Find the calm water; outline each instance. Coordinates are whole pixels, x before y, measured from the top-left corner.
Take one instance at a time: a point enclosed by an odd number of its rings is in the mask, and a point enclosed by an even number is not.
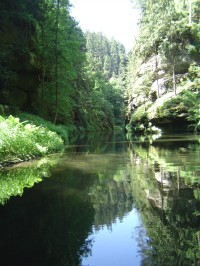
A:
[[[170,135],[154,140],[147,140],[143,139],[128,141],[124,139],[107,135],[101,138],[96,136],[87,140],[82,139],[74,145],[67,148],[63,155],[52,155],[43,159],[0,171],[0,250],[1,266],[60,266],[64,265],[75,266],[99,266],[176,265],[200,265],[200,136],[182,135]]]

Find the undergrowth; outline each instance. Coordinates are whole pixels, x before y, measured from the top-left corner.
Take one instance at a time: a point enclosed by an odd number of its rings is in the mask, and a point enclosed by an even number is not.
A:
[[[10,115],[7,119],[0,116],[0,164],[4,164],[6,162],[16,162],[33,158],[57,151],[61,150],[63,147],[63,141],[56,133],[51,131],[45,127],[33,125],[26,122],[20,122],[19,118],[16,118]]]

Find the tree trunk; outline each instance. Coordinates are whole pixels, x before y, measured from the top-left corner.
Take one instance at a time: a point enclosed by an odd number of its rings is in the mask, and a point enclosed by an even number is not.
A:
[[[173,64],[173,85],[174,95],[176,96],[177,95],[177,91],[176,80],[175,67]]]
[[[55,35],[56,33],[55,40],[55,98],[56,96],[55,105],[55,113],[54,124],[56,124],[58,113],[58,35],[59,19],[60,2],[60,0],[57,0],[56,17],[56,30]]]
[[[156,71],[156,75],[157,89],[157,98],[161,97],[160,96],[160,91],[158,77],[158,60],[157,56],[158,56],[156,51],[155,55],[155,59]]]
[[[192,0],[189,0],[189,25],[193,24],[192,23]]]
[[[178,166],[177,173],[177,181],[178,193],[180,189],[180,169]]]
[[[41,35],[42,51],[41,63],[42,69],[41,85],[41,112],[43,116],[44,113],[44,82],[45,76],[44,61],[44,26],[42,21],[41,26]]]

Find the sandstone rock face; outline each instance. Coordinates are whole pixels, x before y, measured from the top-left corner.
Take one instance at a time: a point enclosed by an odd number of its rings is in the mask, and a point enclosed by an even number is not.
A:
[[[148,123],[148,121],[152,122],[154,125],[158,126],[162,124],[166,124],[179,123],[187,123],[187,115],[178,114],[177,116],[175,111],[174,116],[166,117],[160,116],[160,108],[165,105],[167,101],[173,100],[175,94],[173,85],[173,72],[169,65],[165,64],[160,55],[155,55],[147,61],[137,66],[138,70],[133,81],[132,89],[133,87],[132,95],[132,99],[129,103],[129,117],[131,117],[131,122],[133,127],[140,123]],[[176,93],[179,94],[182,90],[181,86],[179,87],[180,82],[187,78],[187,73],[190,59],[183,54],[179,64],[176,68],[175,76],[176,82]],[[178,104],[172,103],[172,108],[182,108]]]
[[[151,88],[151,92],[157,92],[158,88],[159,85],[159,92],[160,96],[165,94],[166,92],[167,94],[168,88],[167,83],[169,82],[169,78],[164,77],[154,81],[152,84]]]

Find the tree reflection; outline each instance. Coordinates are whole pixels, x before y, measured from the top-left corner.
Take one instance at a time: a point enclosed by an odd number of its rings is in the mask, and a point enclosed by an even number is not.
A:
[[[168,142],[157,142],[150,145],[147,141],[142,144],[137,142],[132,142],[129,148],[129,160],[125,159],[126,163],[124,168],[115,165],[115,171],[99,175],[99,180],[91,187],[90,192],[91,200],[95,210],[95,229],[98,230],[105,225],[111,229],[113,224],[117,218],[121,219],[132,209],[133,203],[139,211],[145,228],[138,228],[138,241],[142,258],[142,265],[197,265],[200,261],[200,247],[199,242],[200,226],[200,186],[198,165],[196,159],[200,153],[200,146],[197,140],[193,142],[186,140]]]
[[[93,241],[90,237],[94,229],[99,230],[105,226],[111,230],[117,219],[122,221],[125,215],[131,211],[134,206],[139,212],[144,226],[137,229],[137,234],[138,246],[142,259],[141,265],[198,265],[200,261],[200,188],[198,160],[200,153],[200,146],[198,140],[192,141],[166,141],[156,140],[150,146],[149,142],[135,142],[125,143],[120,148],[118,144],[111,143],[109,151],[108,144],[103,146],[103,151],[96,146],[86,146],[70,152],[58,161],[58,165],[51,170],[52,178],[45,178],[43,182],[36,184],[33,190],[25,190],[22,198],[10,199],[6,205],[0,208],[0,230],[1,238],[0,247],[2,259],[8,262],[7,265],[65,265],[76,266],[81,265],[83,257],[91,256]],[[37,167],[28,175],[24,168],[20,170],[24,177],[33,176],[32,183],[27,182],[25,187],[40,181],[39,176],[43,173],[48,173],[48,166],[43,167]],[[10,177],[11,171],[3,180],[15,184],[15,180]],[[21,179],[16,178],[16,188],[20,189]]]
[[[85,241],[92,227],[94,214],[93,208],[86,196],[85,190],[90,179],[79,172],[74,179],[74,171],[60,172],[59,169],[53,172],[54,178],[45,179],[42,183],[36,184],[32,190],[25,190],[22,198],[11,198],[5,206],[0,208],[0,233],[1,237],[0,246],[1,259],[7,263],[3,265],[18,265],[22,266],[29,265],[49,265],[47,266],[63,265],[74,266],[81,265],[81,257],[86,256],[91,253],[92,240]]]
[[[18,164],[13,167],[1,169],[0,172],[0,204],[4,205],[8,200],[11,196],[22,196],[23,193],[25,188],[30,188],[34,186],[34,184],[41,182],[44,178],[50,176],[50,170],[54,164],[55,165],[58,161],[58,156],[54,157],[49,157],[43,158],[39,160],[32,161],[25,163]]]
[[[200,181],[197,180],[198,173],[198,164],[194,163],[200,152],[200,148],[199,144],[192,144],[193,149],[191,149],[191,144],[187,142],[172,143],[168,142],[166,146],[158,143],[147,147],[147,145],[133,145],[130,150],[131,158],[139,156],[141,164],[137,166],[132,159],[132,170],[132,180],[134,180],[134,185],[132,185],[134,195],[138,195],[138,188],[140,188],[140,196],[135,196],[135,203],[140,212],[146,231],[138,230],[138,240],[140,244],[140,249],[143,259],[142,265],[172,265],[197,265],[200,261],[200,247],[199,243],[200,223],[200,218],[199,214],[200,206],[199,194],[200,188]],[[148,169],[150,175],[146,174]]]

